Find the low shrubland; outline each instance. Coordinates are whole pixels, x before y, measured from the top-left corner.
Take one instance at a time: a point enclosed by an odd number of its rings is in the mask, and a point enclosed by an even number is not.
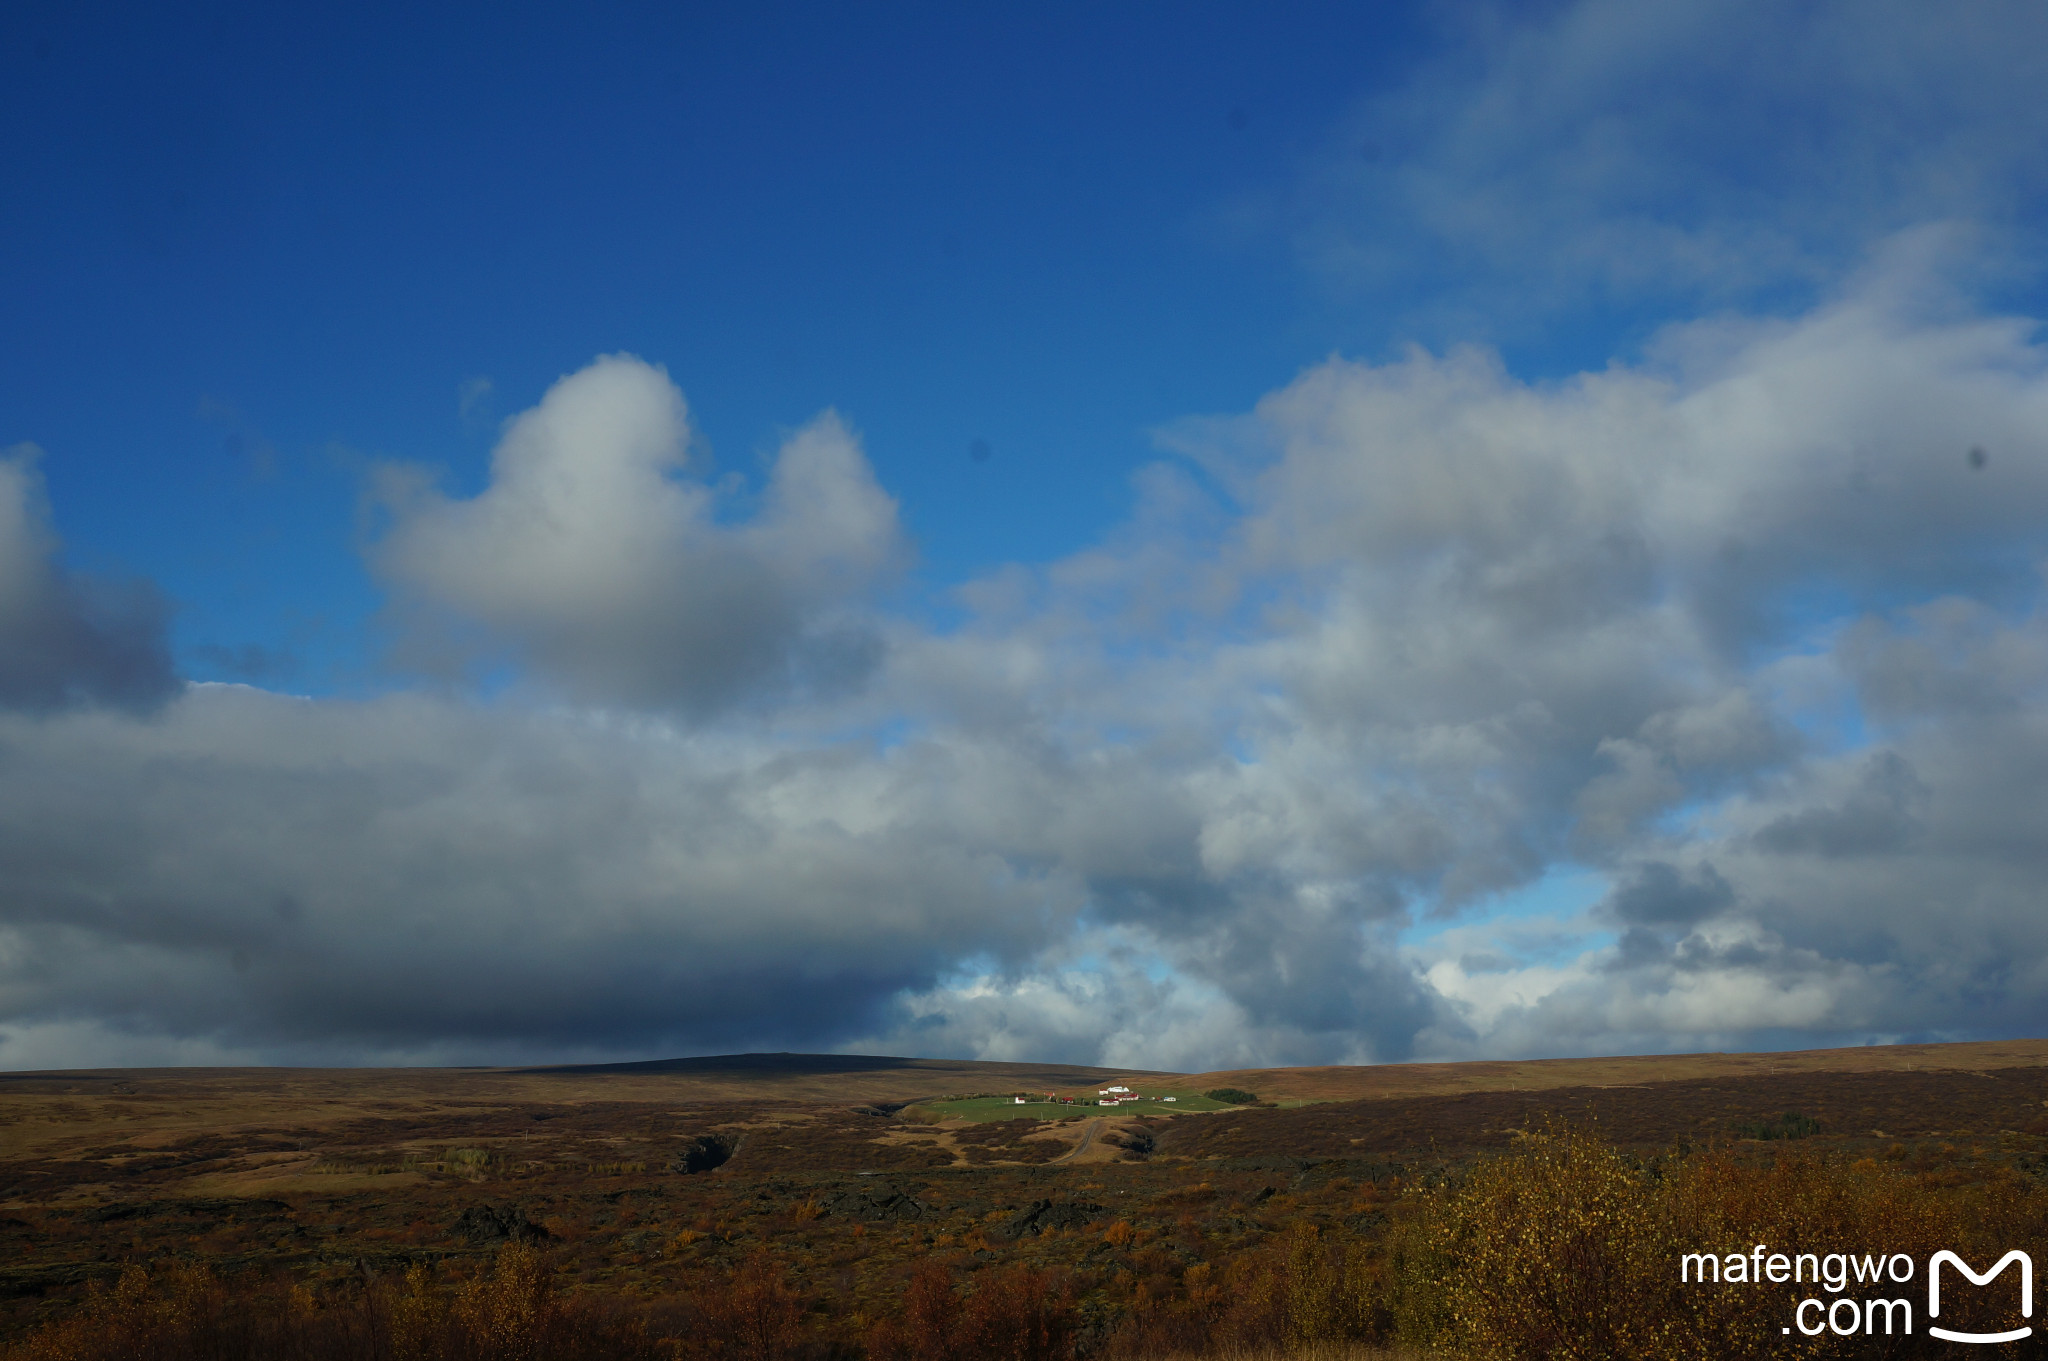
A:
[[[1719,1358],[1760,1355],[1898,1357],[1925,1354],[1924,1282],[1883,1288],[1915,1299],[1917,1331],[1877,1337],[1787,1332],[1800,1298],[1859,1294],[1857,1285],[1681,1282],[1686,1254],[1905,1255],[1918,1264],[1948,1248],[1986,1267],[2011,1246],[2034,1250],[2048,1204],[2034,1177],[2003,1164],[1970,1170],[1849,1156],[1814,1139],[1638,1154],[1614,1147],[1584,1129],[1555,1125],[1520,1134],[1512,1150],[1380,1185],[1333,1179],[1318,1202],[1268,1190],[1254,1198],[1266,1220],[1194,1177],[1150,1200],[1149,1220],[1093,1206],[1046,1239],[1074,1248],[1067,1267],[1027,1259],[980,1229],[923,1237],[877,1289],[878,1257],[856,1254],[831,1271],[804,1268],[772,1239],[682,1268],[666,1289],[607,1295],[582,1289],[548,1257],[547,1242],[507,1241],[493,1257],[315,1283],[172,1263],[131,1267],[9,1346],[5,1361],[306,1358],[477,1361],[498,1358],[666,1357],[682,1361],[1057,1361],[1062,1358],[1355,1356],[1377,1347],[1399,1355],[1474,1358]],[[2014,1302],[1995,1288],[1954,1292],[1940,1322],[1954,1328],[1995,1327]],[[816,1199],[781,1232],[806,1231],[820,1213]],[[723,1227],[705,1241],[737,1241]]]

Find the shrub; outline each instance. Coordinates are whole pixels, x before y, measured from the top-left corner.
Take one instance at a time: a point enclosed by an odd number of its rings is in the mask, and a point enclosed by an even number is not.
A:
[[[1709,1357],[1675,1326],[1677,1254],[1657,1214],[1642,1170],[1583,1132],[1563,1131],[1532,1137],[1520,1154],[1484,1163],[1436,1205],[1423,1242],[1405,1265],[1441,1274],[1442,1306],[1437,1315],[1413,1320],[1462,1352],[1496,1358],[1548,1358]],[[1757,1354],[1747,1346],[1729,1354]]]
[[[1070,1289],[1064,1280],[1021,1263],[981,1274],[973,1293],[964,1296],[955,1289],[953,1272],[940,1263],[927,1261],[914,1272],[904,1295],[904,1307],[900,1319],[884,1319],[871,1330],[866,1351],[876,1361],[1055,1361],[1070,1355],[1077,1315]]]
[[[697,1315],[688,1350],[695,1354],[738,1361],[779,1361],[796,1353],[803,1339],[802,1301],[764,1252],[755,1252],[742,1266],[701,1292],[697,1304]]]
[[[402,1285],[357,1288],[320,1299],[303,1286],[257,1280],[226,1281],[202,1267],[127,1268],[113,1287],[95,1285],[71,1316],[40,1327],[1,1353],[10,1361],[339,1361],[349,1358],[391,1358],[406,1361],[650,1361],[659,1354],[639,1320],[621,1321],[557,1296],[547,1259],[526,1242],[503,1248],[492,1270],[444,1295],[421,1266],[409,1270]]]
[[[1877,1164],[1788,1149],[1769,1165],[1746,1164],[1725,1150],[1645,1162],[1629,1157],[1583,1131],[1561,1128],[1526,1137],[1516,1153],[1479,1164],[1462,1181],[1428,1197],[1418,1218],[1390,1238],[1386,1300],[1403,1342],[1491,1359],[1660,1357],[1681,1361],[1770,1354],[1814,1356],[1918,1355],[1919,1339],[1807,1338],[1783,1332],[1801,1298],[1835,1296],[1814,1284],[1681,1285],[1678,1259],[1686,1253],[1747,1254],[1759,1243],[1784,1254],[1903,1253],[1923,1265],[1944,1246],[1989,1263],[2015,1243],[2036,1237],[2039,1198],[2017,1184],[1984,1188],[1946,1186]],[[1999,1306],[1995,1293],[1970,1291],[1944,1302],[1943,1325],[1986,1328]],[[1884,1294],[1911,1294],[1912,1288],[1887,1283]],[[1951,1310],[1983,1323],[1950,1323]]]
[[[982,1274],[959,1323],[960,1354],[982,1361],[1054,1361],[1069,1354],[1075,1314],[1070,1293],[1048,1273],[1017,1263],[1003,1270]]]
[[[1741,1137],[1767,1141],[1804,1139],[1820,1133],[1821,1125],[1818,1120],[1789,1111],[1774,1119],[1769,1118],[1738,1125],[1737,1132]]]
[[[535,1361],[547,1354],[562,1321],[549,1265],[529,1242],[514,1240],[499,1251],[493,1271],[470,1280],[458,1293],[451,1313],[470,1350],[493,1361]]]

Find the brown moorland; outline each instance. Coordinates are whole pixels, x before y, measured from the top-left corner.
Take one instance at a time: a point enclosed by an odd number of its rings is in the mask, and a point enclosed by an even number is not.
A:
[[[1214,1071],[1186,1079],[1203,1089],[1234,1086],[1280,1100],[1334,1101],[1471,1092],[1606,1086],[1691,1079],[1755,1077],[1797,1074],[1911,1072],[1935,1069],[1979,1072],[2007,1068],[2048,1066],[2048,1040],[2022,1039],[2002,1041],[1874,1046],[1774,1053],[1715,1053],[1359,1066],[1339,1066]]]
[[[1471,1350],[1485,1325],[1485,1355],[1548,1355],[1477,1295],[1455,1325],[1437,1297],[1464,1279],[1458,1223],[1542,1209],[1514,1187],[1591,1185],[1646,1223],[1827,1235],[1821,1205],[1843,1223],[1954,1224],[1954,1234],[2030,1235],[2048,1216],[2048,1041],[1807,1052],[1171,1074],[851,1056],[752,1055],[593,1067],[513,1070],[138,1070],[0,1075],[0,1333],[21,1357],[146,1355],[136,1339],[183,1327],[156,1354],[242,1356],[740,1355],[841,1357],[1132,1356],[1340,1344]],[[945,1096],[1086,1089],[1118,1080],[1196,1090],[1235,1086],[1263,1098],[1260,1107],[1175,1115],[1166,1105],[1076,1111],[1072,1120],[936,1121],[914,1104]],[[1700,1339],[1765,1327],[1757,1310],[1706,1316],[1681,1300]],[[514,1346],[485,1326],[507,1309],[532,1334]]]

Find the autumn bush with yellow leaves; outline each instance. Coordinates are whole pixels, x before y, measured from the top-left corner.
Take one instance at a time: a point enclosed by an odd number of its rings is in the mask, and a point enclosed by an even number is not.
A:
[[[1529,1137],[1515,1154],[1479,1164],[1461,1181],[1436,1193],[1388,1242],[1389,1306],[1398,1340],[1450,1355],[1495,1358],[1668,1358],[1684,1361],[1770,1355],[1879,1357],[1934,1354],[1945,1345],[1926,1335],[1924,1276],[1882,1286],[1883,1294],[1912,1296],[1917,1331],[1873,1336],[1806,1335],[1792,1325],[1801,1298],[1835,1296],[1815,1283],[1682,1281],[1680,1263],[1686,1254],[1750,1254],[1757,1244],[1782,1254],[1906,1254],[1922,1269],[1935,1252],[1951,1248],[1987,1265],[2012,1247],[2035,1248],[2043,1226],[2044,1198],[2032,1180],[2007,1171],[1975,1186],[1946,1185],[1865,1159],[1850,1161],[1801,1148],[1764,1161],[1745,1160],[1726,1149],[1648,1159],[1629,1156],[1581,1130],[1557,1128]],[[2010,1300],[1966,1290],[1952,1294],[1941,1322],[1970,1329]]]

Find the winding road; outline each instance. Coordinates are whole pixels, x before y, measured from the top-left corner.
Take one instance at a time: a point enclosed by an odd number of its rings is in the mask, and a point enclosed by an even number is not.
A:
[[[1047,1166],[1056,1165],[1073,1159],[1089,1148],[1103,1122],[1101,1117],[1090,1119],[1081,1139],[1075,1147],[1067,1153],[1048,1161]]]

